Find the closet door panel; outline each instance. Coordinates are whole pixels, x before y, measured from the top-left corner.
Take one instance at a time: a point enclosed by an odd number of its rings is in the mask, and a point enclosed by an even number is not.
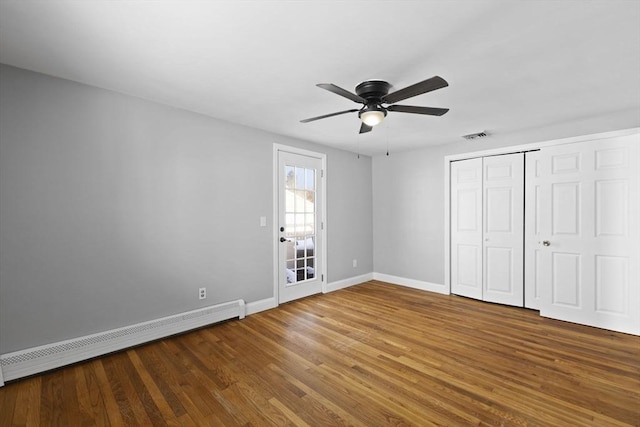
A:
[[[470,159],[451,163],[451,216],[450,220],[451,228],[451,292],[455,294],[478,299],[482,299],[482,159]]]
[[[540,311],[543,316],[640,335],[640,135],[630,136],[550,147],[541,150],[540,202],[542,212],[548,212],[549,217],[539,233],[540,272],[541,280]]]
[[[517,153],[483,158],[484,181],[483,240],[483,300],[510,305],[524,306],[524,280],[523,275],[524,247],[524,153]]]
[[[525,254],[524,275],[525,307],[540,310],[540,291],[544,277],[541,273],[541,268],[545,261],[543,258],[545,255],[539,242],[543,240],[541,236],[541,230],[548,227],[549,216],[541,211],[540,206],[541,189],[540,180],[540,151],[525,153]]]
[[[514,281],[512,272],[513,258],[513,252],[511,248],[497,247],[486,247],[485,253],[486,257],[485,267],[486,269],[486,288],[488,292],[505,293],[511,293]]]

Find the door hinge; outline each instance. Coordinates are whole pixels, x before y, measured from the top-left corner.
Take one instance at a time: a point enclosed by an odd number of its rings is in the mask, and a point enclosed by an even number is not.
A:
[[[320,172],[321,178],[325,177],[324,176],[324,170],[321,169]]]
[[[324,230],[324,222],[321,222],[321,230]]]
[[[325,275],[321,274],[321,282],[324,282],[324,276]]]

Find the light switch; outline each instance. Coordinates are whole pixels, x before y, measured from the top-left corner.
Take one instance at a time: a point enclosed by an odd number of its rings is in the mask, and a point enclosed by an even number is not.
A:
[[[265,216],[261,216],[260,219],[260,226],[262,227],[266,227],[267,223],[267,218]]]

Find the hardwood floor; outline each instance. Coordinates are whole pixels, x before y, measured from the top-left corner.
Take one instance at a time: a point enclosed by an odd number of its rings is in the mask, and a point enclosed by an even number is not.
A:
[[[607,426],[640,425],[640,337],[541,318],[537,312],[480,302],[459,297],[434,294],[373,281],[332,293],[305,298],[240,320],[226,322],[8,384],[0,390],[0,425],[59,425],[64,426],[139,425],[248,426],[281,425],[319,426],[342,425],[367,426],[403,425],[578,426],[586,425]]]

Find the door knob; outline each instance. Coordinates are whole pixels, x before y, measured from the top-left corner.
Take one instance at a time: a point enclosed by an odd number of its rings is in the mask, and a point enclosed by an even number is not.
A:
[[[280,240],[280,242],[285,242],[289,239],[287,239],[283,237],[281,237]]]
[[[550,246],[550,242],[551,241],[545,240],[542,242],[543,246]]]

